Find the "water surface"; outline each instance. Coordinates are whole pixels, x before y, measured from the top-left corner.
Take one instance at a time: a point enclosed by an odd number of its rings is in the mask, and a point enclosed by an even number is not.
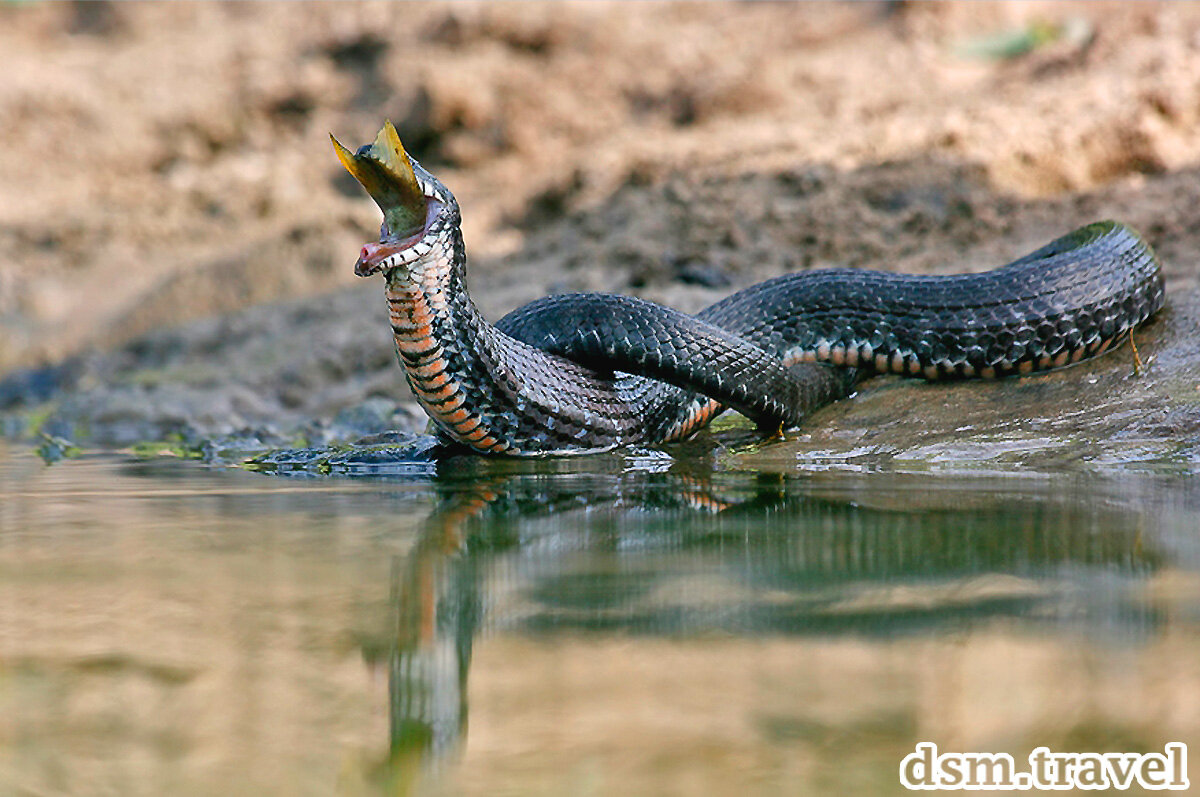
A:
[[[446,462],[357,478],[267,475],[179,461],[86,456],[47,467],[23,449],[0,450],[0,794],[30,794],[896,794],[898,761],[921,740],[949,749],[1024,753],[1041,744],[1059,750],[1160,750],[1165,742],[1200,740],[1200,486],[1186,471],[969,477],[891,472],[821,472],[783,476],[721,471],[705,457],[646,452],[545,463]]]

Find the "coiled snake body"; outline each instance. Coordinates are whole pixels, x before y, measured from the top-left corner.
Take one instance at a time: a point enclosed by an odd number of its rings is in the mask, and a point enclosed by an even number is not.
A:
[[[1087,225],[1007,265],[983,273],[946,276],[915,276],[851,269],[828,269],[786,275],[747,288],[692,316],[631,297],[602,294],[564,294],[536,300],[490,325],[468,296],[458,203],[439,181],[406,156],[389,123],[376,141],[352,155],[337,144],[342,161],[386,211],[380,242],[364,245],[355,269],[361,277],[382,271],[398,356],[412,390],[442,436],[481,453],[519,455],[582,453],[633,443],[658,443],[684,439],[730,406],[772,429],[796,424],[818,407],[848,394],[859,375],[890,372],[926,378],[996,377],[1057,367],[1105,352],[1162,306],[1164,294],[1158,258],[1134,230],[1114,221]],[[378,173],[398,182],[411,181],[412,194],[425,202],[410,230],[394,230],[400,223],[387,215],[396,198],[381,196]]]

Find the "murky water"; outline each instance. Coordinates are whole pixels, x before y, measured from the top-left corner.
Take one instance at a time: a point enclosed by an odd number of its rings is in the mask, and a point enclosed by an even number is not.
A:
[[[535,464],[459,461],[368,478],[285,478],[169,460],[77,459],[47,467],[23,450],[0,450],[0,794],[899,794],[898,764],[922,740],[947,749],[1024,753],[1041,744],[1057,750],[1160,750],[1167,741],[1200,742],[1200,479],[1185,472],[994,478],[834,472],[781,477],[716,471],[703,457],[678,463],[650,453]]]

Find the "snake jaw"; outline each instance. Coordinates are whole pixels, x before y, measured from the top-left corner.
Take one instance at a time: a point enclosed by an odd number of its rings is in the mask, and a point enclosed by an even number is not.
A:
[[[401,248],[382,242],[377,243],[368,243],[363,246],[354,267],[354,272],[356,276],[364,277],[369,276],[383,269],[383,264],[396,254],[400,252]]]
[[[415,262],[426,256],[431,248],[429,244],[423,242],[435,227],[441,224],[440,218],[446,209],[444,201],[432,194],[427,194],[427,212],[425,221],[414,234],[404,237],[398,237],[393,234],[385,223],[379,241],[366,244],[362,247],[354,267],[355,276],[365,277],[403,267]]]

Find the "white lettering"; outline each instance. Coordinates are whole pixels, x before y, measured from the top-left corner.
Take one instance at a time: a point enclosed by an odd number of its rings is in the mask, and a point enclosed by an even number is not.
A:
[[[1165,745],[1163,752],[1139,753],[1120,752],[1100,753],[1054,753],[1044,746],[1037,747],[1028,756],[1029,771],[1018,771],[1013,757],[1007,753],[969,752],[939,752],[936,743],[922,742],[900,762],[899,777],[901,784],[908,790],[984,790],[1015,789],[1084,790],[1129,789],[1135,781],[1146,790],[1187,790],[1190,784],[1187,774],[1187,745],[1176,741]]]

